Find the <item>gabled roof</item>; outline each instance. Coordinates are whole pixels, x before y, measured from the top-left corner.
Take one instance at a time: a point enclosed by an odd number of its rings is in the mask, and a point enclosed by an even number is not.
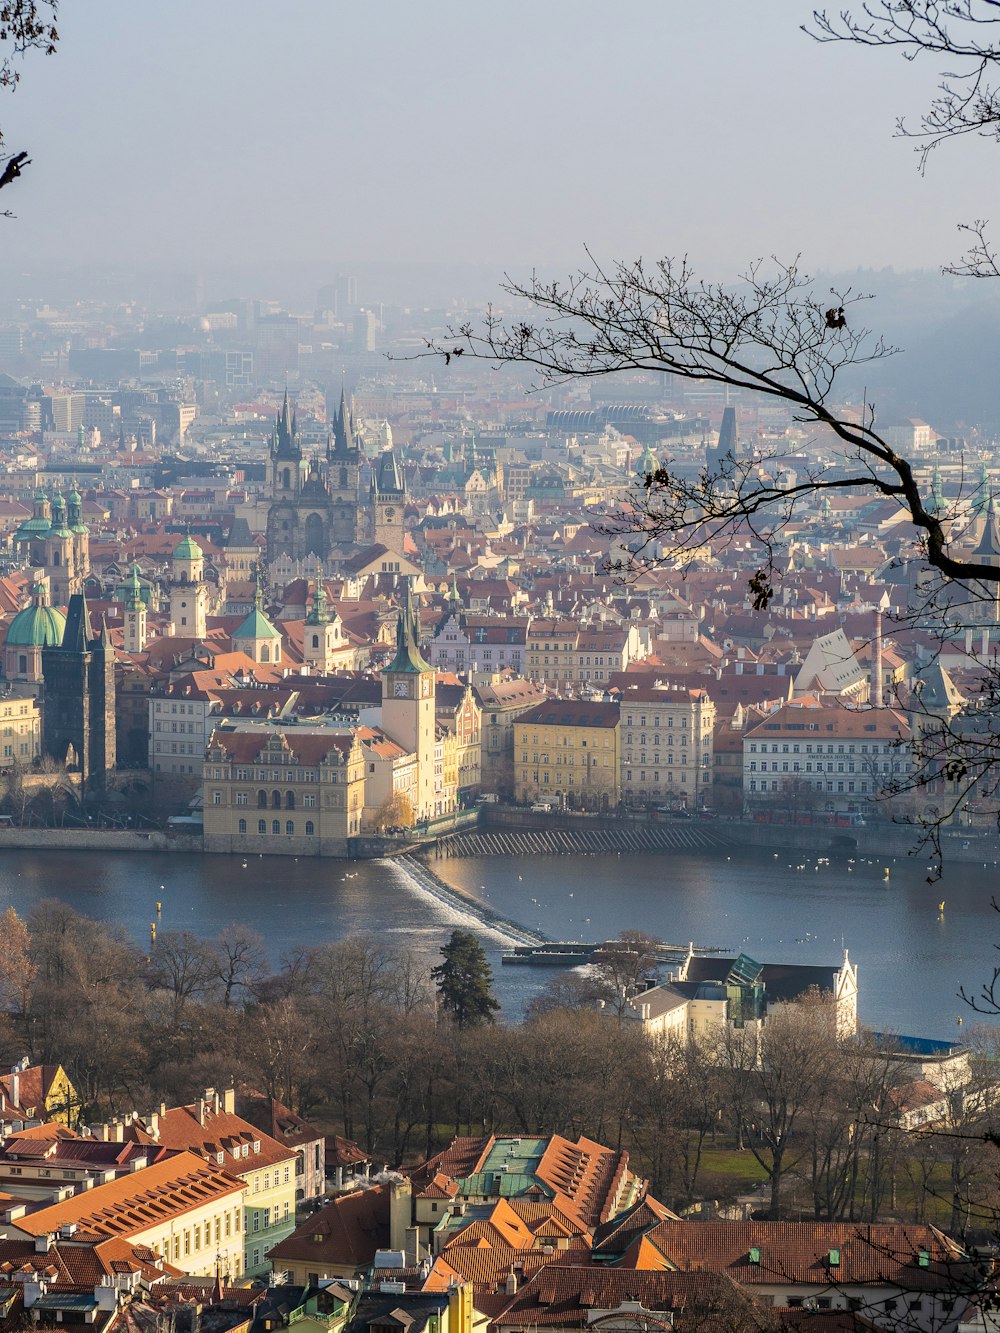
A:
[[[389,1240],[389,1187],[382,1184],[340,1196],[319,1212],[308,1218],[287,1237],[267,1253],[270,1259],[288,1259],[310,1264],[315,1263],[362,1269],[370,1265],[378,1249],[387,1247]]]

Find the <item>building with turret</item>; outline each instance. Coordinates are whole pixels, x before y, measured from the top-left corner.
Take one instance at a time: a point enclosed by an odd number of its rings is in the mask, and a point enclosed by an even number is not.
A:
[[[394,451],[388,448],[379,457],[373,471],[370,494],[372,517],[372,534],[374,543],[398,554],[403,554],[405,530],[404,511],[406,500],[406,485]]]
[[[22,682],[38,686],[42,680],[42,652],[44,648],[57,646],[62,642],[66,619],[61,611],[51,606],[47,581],[42,577],[35,586],[31,604],[17,613],[10,622],[4,644],[4,677],[9,682]]]

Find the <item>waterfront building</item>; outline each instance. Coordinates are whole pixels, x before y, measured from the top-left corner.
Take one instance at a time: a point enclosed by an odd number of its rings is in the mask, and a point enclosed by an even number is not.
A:
[[[768,1010],[776,1005],[796,1004],[816,995],[829,1002],[831,1018],[840,1040],[855,1035],[858,1022],[858,965],[851,962],[846,949],[840,966],[781,964],[760,964],[744,953],[738,957],[696,956],[692,947],[673,980],[650,988],[632,997],[624,1010],[625,1019],[640,1022],[645,1032],[651,1036],[686,1044],[692,1040],[706,1040],[727,1027],[744,1028],[765,1022]]]
[[[484,791],[512,796],[514,787],[514,721],[543,701],[546,696],[542,688],[521,678],[505,680],[495,673],[488,678],[488,683],[477,684],[476,691],[481,711],[481,784]]]
[[[80,592],[70,598],[62,641],[58,646],[43,646],[42,665],[44,681],[42,742],[45,753],[79,772],[84,791],[93,783],[100,784],[116,763],[115,656],[105,624],[98,636],[90,638],[90,617],[85,596]]]
[[[418,631],[409,580],[405,580],[403,605],[398,616],[395,658],[381,672],[382,693],[381,729],[406,752],[417,756],[417,782],[414,816],[420,822],[452,811],[457,803],[457,782],[447,787],[444,780],[444,737],[439,737],[436,722],[436,674],[433,667],[422,657],[418,642]]]
[[[889,708],[853,708],[838,702],[817,708],[789,703],[767,714],[763,720],[745,730],[743,742],[744,796],[752,802],[766,795],[781,802],[781,791],[790,792],[801,809],[801,794],[810,793],[810,799],[828,809],[866,802],[890,783],[897,782],[911,770],[910,725],[902,711]]]
[[[305,855],[348,856],[348,839],[360,834],[365,798],[365,765],[363,749],[355,732],[343,725],[297,724],[288,721],[260,722],[243,721],[220,726],[211,735],[202,769],[204,794],[204,845],[206,851]]]
[[[620,716],[618,703],[568,700],[550,700],[523,714],[514,721],[514,756],[515,800],[522,802],[541,802],[591,809],[616,808],[620,801]]]
[[[666,802],[672,805],[695,808],[712,804],[713,754],[715,707],[706,692],[700,689],[670,689],[627,686],[622,693],[621,704],[622,799],[627,803],[644,806]]]

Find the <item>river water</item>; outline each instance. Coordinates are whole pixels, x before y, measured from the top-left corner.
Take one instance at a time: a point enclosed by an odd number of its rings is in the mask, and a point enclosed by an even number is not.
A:
[[[997,888],[997,865],[951,865],[940,883],[928,884],[926,858],[824,863],[802,852],[624,856],[578,855],[429,860],[431,869],[474,901],[471,915],[425,893],[401,868],[390,864],[220,856],[5,851],[0,862],[0,913],[12,904],[23,916],[42,897],[59,897],[81,912],[122,925],[137,943],[148,941],[150,924],[211,936],[233,921],[245,922],[263,934],[273,963],[295,948],[370,930],[425,951],[429,965],[456,924],[478,931],[494,967],[496,988],[506,1015],[515,1018],[552,973],[547,969],[500,966],[505,932],[476,920],[475,902],[555,939],[602,940],[632,927],[674,943],[715,945],[765,961],[837,964],[845,946],[860,967],[861,1019],[870,1025],[905,1034],[955,1038],[976,1018],[956,996],[959,984],[977,990],[1000,962],[1000,917],[990,905]]]

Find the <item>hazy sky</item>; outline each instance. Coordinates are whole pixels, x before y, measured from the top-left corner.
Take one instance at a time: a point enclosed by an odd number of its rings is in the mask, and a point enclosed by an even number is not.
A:
[[[892,137],[897,113],[918,112],[934,88],[936,70],[907,64],[894,54],[816,45],[798,30],[811,8],[793,0],[362,0],[139,0],[63,0],[59,54],[26,60],[20,89],[0,96],[0,118],[11,150],[31,150],[30,176],[2,199],[19,217],[0,232],[5,264],[32,265],[55,259],[195,267],[276,257],[336,263],[383,261],[566,265],[588,244],[603,257],[689,252],[722,274],[757,254],[803,252],[808,267],[935,266],[958,252],[957,221],[999,215],[1000,148],[980,140],[940,149],[922,180],[911,147]]]

